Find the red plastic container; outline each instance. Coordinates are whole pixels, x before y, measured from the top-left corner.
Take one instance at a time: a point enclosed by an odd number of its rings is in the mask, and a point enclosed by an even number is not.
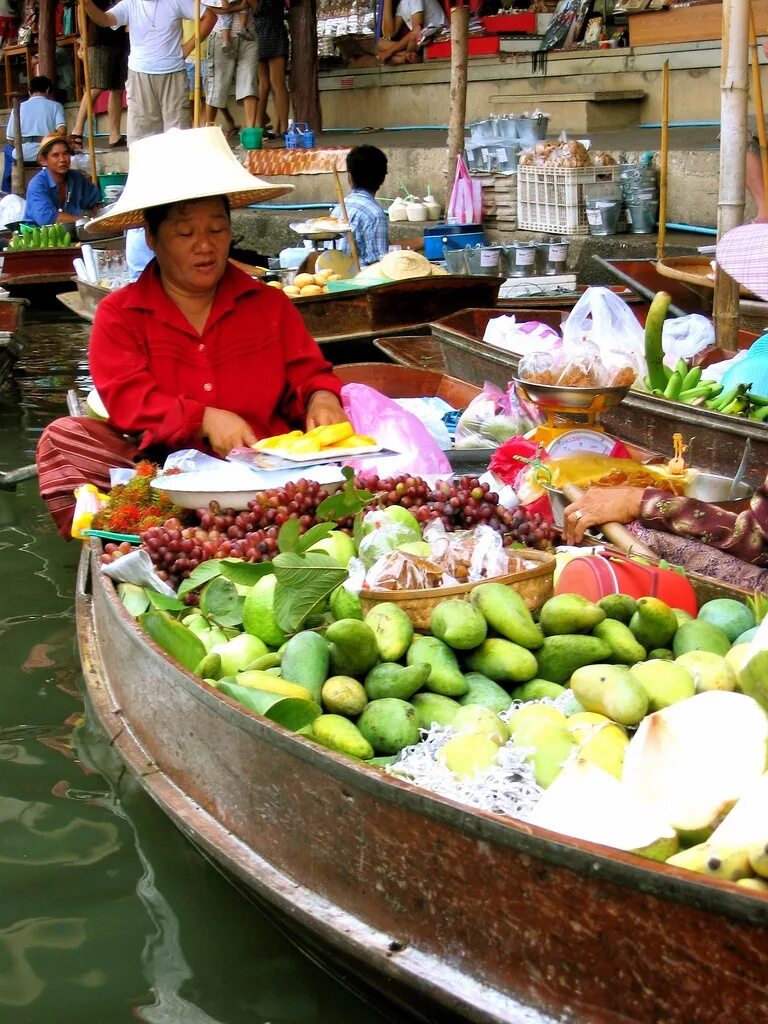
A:
[[[480,18],[486,32],[493,34],[536,34],[536,12],[521,12],[521,13],[492,15]]]
[[[495,37],[473,37],[468,40],[468,56],[492,55],[500,52],[500,38]],[[425,59],[449,59],[451,55],[451,45],[450,40],[429,45],[425,49]]]
[[[610,594],[621,593],[636,598],[651,596],[658,598],[671,607],[684,610],[695,616],[698,610],[695,592],[690,582],[684,575],[668,569],[640,564],[620,556],[596,555],[572,559],[563,569],[555,587],[555,594],[576,593],[595,603]]]

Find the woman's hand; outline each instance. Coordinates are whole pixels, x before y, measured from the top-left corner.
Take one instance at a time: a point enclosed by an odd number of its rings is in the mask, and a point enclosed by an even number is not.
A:
[[[564,512],[564,522],[563,537],[566,544],[579,544],[588,528],[608,522],[629,523],[639,516],[644,488],[591,487],[576,501],[567,506]]]
[[[246,421],[236,414],[225,410],[213,408],[205,408],[201,430],[201,435],[207,438],[211,447],[219,456],[226,457],[233,448],[250,446],[255,443],[257,439],[251,428]]]
[[[307,406],[306,423],[306,430],[308,431],[316,427],[330,425],[346,421],[347,417],[336,395],[329,391],[321,390],[313,393]]]

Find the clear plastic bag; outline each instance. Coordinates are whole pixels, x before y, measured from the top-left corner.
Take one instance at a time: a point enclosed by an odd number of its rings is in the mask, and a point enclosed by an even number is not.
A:
[[[482,392],[472,400],[459,419],[456,431],[455,447],[461,449],[484,448],[495,449],[510,438],[526,433],[541,422],[535,407],[523,400],[512,381],[505,392],[495,385],[486,382]]]
[[[611,368],[631,367],[639,378],[645,375],[644,331],[628,305],[610,289],[602,287],[589,287],[579,300],[563,324],[563,336],[566,347],[590,342],[597,348],[602,365]]]
[[[603,350],[595,343],[585,338],[578,342],[570,340],[557,351],[531,353],[520,361],[518,371],[520,378],[528,382],[565,387],[615,387],[631,385],[638,374],[629,356],[617,349]]]
[[[708,347],[715,345],[715,331],[713,323],[701,314],[691,314],[687,316],[671,318],[664,322],[662,336],[662,343],[665,362],[671,367],[675,366],[680,358],[689,361]]]
[[[417,542],[421,537],[414,535],[413,531],[408,524],[390,520],[380,525],[361,539],[358,549],[358,554],[367,570],[382,556],[387,554],[400,545]]]

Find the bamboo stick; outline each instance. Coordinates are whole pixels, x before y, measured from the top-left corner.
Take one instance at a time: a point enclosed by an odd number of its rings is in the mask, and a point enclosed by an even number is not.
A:
[[[763,95],[760,70],[759,54],[753,6],[750,0],[749,5],[749,38],[751,54],[753,104],[756,116],[764,194],[768,198],[768,143],[766,135]]]
[[[723,0],[723,15],[721,90],[721,119],[720,176],[718,211],[718,238],[742,223],[744,210],[746,149],[747,139],[749,0]],[[739,315],[739,285],[719,268],[716,274],[714,298],[714,316],[718,346],[728,352],[736,352],[738,343]]]
[[[12,188],[13,193],[24,198],[26,192],[23,149],[23,139],[20,121],[20,105],[21,101],[19,93],[14,93],[11,99],[14,119],[14,137],[13,141],[14,151],[14,161],[11,174]]]
[[[669,88],[670,84],[669,61],[667,60],[663,63],[662,74],[661,150],[660,157],[659,206],[657,249],[657,259],[663,259],[665,252],[667,209],[668,163],[669,119]]]
[[[450,111],[447,146],[446,195],[445,207],[447,208],[456,168],[457,157],[463,152],[466,115],[469,10],[467,6],[457,6],[451,10],[451,64]]]
[[[88,126],[88,144],[92,184],[98,184],[98,178],[95,153],[95,124],[91,92],[90,75],[88,60],[88,22],[84,0],[79,0],[78,9],[78,18],[80,25],[80,36],[84,75],[84,86],[86,101],[86,119]]]
[[[333,174],[338,202],[344,223],[349,223],[345,203],[343,191],[337,167],[333,167]],[[358,272],[362,269],[360,263],[360,259],[356,241],[353,233],[350,229],[349,235],[350,251]]]
[[[194,99],[193,116],[193,127],[200,127],[201,123],[201,29],[200,21],[201,19],[201,0],[195,0],[194,13],[194,37],[195,41],[194,52],[194,86],[193,95]]]

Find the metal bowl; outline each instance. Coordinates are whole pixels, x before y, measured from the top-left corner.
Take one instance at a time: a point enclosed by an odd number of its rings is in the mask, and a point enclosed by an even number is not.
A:
[[[630,386],[616,387],[599,387],[591,388],[550,385],[529,382],[516,377],[514,381],[524,396],[541,408],[599,411],[612,407],[620,403],[630,390]]]
[[[699,471],[693,474],[685,489],[686,497],[694,498],[727,509],[739,510],[752,495],[754,489],[747,483],[743,481],[736,486],[734,493],[730,494],[732,478],[708,472]]]
[[[555,526],[560,530],[563,530],[564,518],[564,510],[570,503],[563,492],[556,488],[546,484],[541,484],[549,498]]]

